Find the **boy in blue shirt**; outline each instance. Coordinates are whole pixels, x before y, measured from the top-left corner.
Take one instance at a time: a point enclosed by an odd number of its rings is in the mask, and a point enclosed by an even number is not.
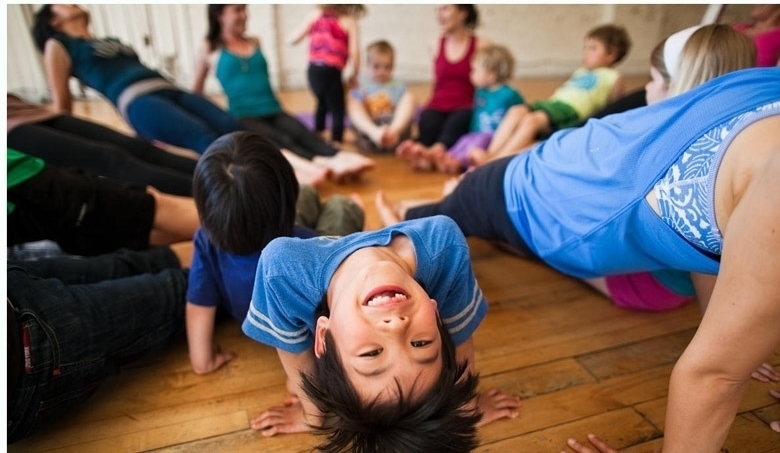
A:
[[[212,372],[234,358],[235,353],[222,351],[213,341],[214,323],[223,313],[242,321],[248,310],[258,258],[267,243],[278,236],[315,237],[318,233],[340,235],[362,230],[364,218],[361,206],[346,197],[334,196],[322,205],[315,190],[305,186],[299,187],[292,168],[277,147],[255,133],[236,132],[221,137],[210,146],[198,162],[193,179],[193,195],[202,227],[195,233],[193,256],[187,291],[186,322],[190,360],[193,370],[199,374]]]
[[[272,408],[250,422],[265,435],[314,429],[329,436],[320,449],[328,451],[408,451],[412,444],[414,451],[471,451],[476,445],[476,424],[517,415],[518,398],[493,389],[477,397],[472,335],[487,313],[487,304],[473,274],[467,244],[457,225],[447,217],[439,216],[394,225],[380,230],[353,234],[340,238],[321,237],[311,239],[279,238],[270,242],[259,259],[250,309],[242,328],[249,337],[276,348],[288,377],[288,389],[296,397],[283,407]]]

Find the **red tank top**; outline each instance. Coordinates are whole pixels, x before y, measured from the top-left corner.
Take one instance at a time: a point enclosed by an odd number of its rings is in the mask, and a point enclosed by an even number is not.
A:
[[[445,38],[441,37],[438,55],[435,61],[435,77],[433,93],[427,107],[431,109],[447,112],[464,108],[472,108],[475,90],[470,80],[471,60],[476,48],[476,37],[472,35],[466,55],[459,61],[452,63],[447,60],[445,50]]]

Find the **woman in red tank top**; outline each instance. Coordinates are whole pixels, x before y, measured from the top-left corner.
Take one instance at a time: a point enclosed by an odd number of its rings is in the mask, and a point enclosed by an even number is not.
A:
[[[412,168],[418,170],[432,170],[430,154],[442,154],[463,135],[469,132],[470,123],[475,89],[470,80],[471,59],[476,49],[489,43],[483,38],[477,37],[474,32],[478,22],[478,13],[475,5],[464,4],[436,6],[436,17],[442,32],[435,47],[434,60],[434,83],[432,96],[421,113],[418,123],[419,134],[417,141],[407,140],[401,143],[396,150],[397,155],[410,163]]]

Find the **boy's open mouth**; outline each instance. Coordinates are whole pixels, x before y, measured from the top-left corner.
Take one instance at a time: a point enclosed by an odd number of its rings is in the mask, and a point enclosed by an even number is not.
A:
[[[376,307],[381,307],[401,303],[407,301],[409,297],[404,290],[396,286],[390,287],[379,287],[372,291],[363,302],[363,306]]]

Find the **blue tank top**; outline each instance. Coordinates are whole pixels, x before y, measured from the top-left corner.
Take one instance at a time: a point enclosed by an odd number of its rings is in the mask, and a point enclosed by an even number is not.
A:
[[[645,201],[645,197],[684,151],[709,130],[739,115],[780,99],[780,68],[759,68],[743,70],[727,74],[658,104],[590,121],[584,127],[561,130],[534,148],[513,158],[504,175],[504,192],[508,213],[519,234],[536,254],[549,265],[568,275],[585,278],[663,269],[678,269],[715,275],[719,268],[719,256],[703,251],[686,240],[665,223]]]
[[[145,66],[139,59],[133,48],[115,38],[106,38],[95,40],[88,40],[78,37],[74,38],[62,34],[58,34],[52,37],[62,43],[71,58],[71,75],[77,78],[85,84],[99,92],[116,106],[120,94],[129,86],[136,82],[148,79],[157,78],[164,79],[161,74]]]
[[[254,53],[248,57],[238,56],[224,49],[220,50],[215,69],[215,75],[220,83],[228,101],[228,110],[231,115],[237,118],[262,117],[278,113],[282,111],[281,105],[276,98],[270,83],[267,62],[259,48],[256,47]]]

